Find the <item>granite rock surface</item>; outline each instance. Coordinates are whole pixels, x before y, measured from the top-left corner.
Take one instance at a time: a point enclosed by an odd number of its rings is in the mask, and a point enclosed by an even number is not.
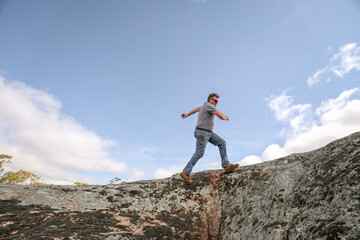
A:
[[[315,151],[293,154],[289,156],[260,164],[242,167],[229,174],[224,174],[222,170],[212,170],[192,174],[193,186],[185,185],[178,174],[166,179],[152,180],[101,186],[42,186],[0,185],[0,239],[105,239],[110,240],[129,239],[165,239],[218,240],[222,239],[245,240],[257,239],[261,240],[272,239],[296,240],[315,239],[331,240],[335,239],[360,240],[360,133],[356,133],[331,143]]]

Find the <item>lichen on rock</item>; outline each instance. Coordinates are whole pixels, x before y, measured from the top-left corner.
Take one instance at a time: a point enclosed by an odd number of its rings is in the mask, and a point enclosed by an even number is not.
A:
[[[360,133],[355,133],[349,136],[331,143],[315,151],[293,154],[286,157],[255,165],[241,167],[229,174],[224,174],[222,170],[211,170],[192,174],[193,186],[185,185],[178,174],[166,179],[153,180],[102,186],[44,186],[0,185],[0,239],[106,239],[110,240],[125,239],[210,239],[257,239],[261,240],[268,239],[340,239],[355,240],[360,239],[360,197],[359,193],[360,159]]]

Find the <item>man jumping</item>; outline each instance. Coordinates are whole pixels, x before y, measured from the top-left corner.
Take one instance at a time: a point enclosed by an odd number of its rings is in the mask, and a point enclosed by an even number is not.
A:
[[[220,151],[222,167],[223,167],[225,172],[227,173],[232,171],[240,165],[238,164],[231,164],[228,160],[226,149],[226,144],[225,140],[213,132],[214,124],[214,117],[215,115],[222,120],[229,120],[229,117],[220,112],[216,107],[217,103],[218,103],[219,95],[215,93],[211,93],[208,97],[208,100],[200,107],[194,109],[187,114],[182,114],[181,116],[183,119],[195,113],[199,112],[198,116],[198,120],[194,134],[196,141],[196,150],[194,154],[183,170],[180,175],[184,180],[185,183],[191,185],[192,181],[189,176],[193,168],[197,162],[204,154],[207,143],[209,142],[216,146],[218,146]]]

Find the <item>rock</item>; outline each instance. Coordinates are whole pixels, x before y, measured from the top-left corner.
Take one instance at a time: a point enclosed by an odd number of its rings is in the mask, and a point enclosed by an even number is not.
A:
[[[359,189],[360,163],[360,133],[355,133],[347,137],[335,141],[320,149],[305,153],[298,153],[282,158],[260,164],[242,167],[229,174],[224,174],[222,170],[212,170],[192,174],[193,186],[185,185],[178,174],[166,179],[143,181],[102,186],[44,186],[0,185],[0,239],[100,239],[114,240],[137,239],[202,239],[231,239],[235,240],[242,239],[293,239],[297,240],[314,239],[337,239],[356,240],[360,239],[360,193]]]

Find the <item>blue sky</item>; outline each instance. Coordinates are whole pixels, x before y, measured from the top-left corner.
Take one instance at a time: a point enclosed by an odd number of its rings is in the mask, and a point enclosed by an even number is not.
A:
[[[181,171],[194,152],[195,144],[193,133],[197,118],[196,114],[184,120],[179,116],[203,104],[210,92],[220,94],[218,109],[230,117],[230,121],[215,120],[215,131],[226,140],[230,161],[244,165],[262,162],[295,152],[308,151],[341,137],[360,130],[360,96],[359,92],[360,72],[360,2],[355,0],[255,1],[218,1],[164,0],[98,1],[1,0],[0,5],[0,123],[0,152],[13,155],[13,163],[9,169],[25,169],[44,177],[45,182],[58,183],[86,182],[94,184],[106,184],[115,176],[128,181],[165,177]],[[204,156],[194,168],[194,172],[220,167],[220,157],[217,149],[209,144]]]

